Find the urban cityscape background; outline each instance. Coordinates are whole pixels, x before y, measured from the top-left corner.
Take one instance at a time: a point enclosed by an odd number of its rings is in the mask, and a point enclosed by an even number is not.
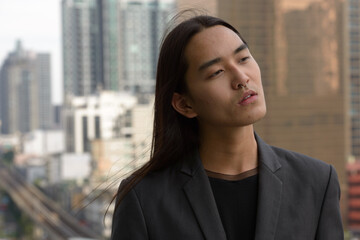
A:
[[[122,178],[149,158],[152,133],[152,117],[157,56],[162,37],[172,16],[180,10],[191,8],[201,9],[226,20],[235,26],[246,40],[254,57],[260,65],[268,110],[267,116],[255,126],[257,133],[270,144],[303,153],[332,164],[337,170],[341,187],[341,209],[346,239],[360,239],[360,0],[156,0],[52,0],[53,7],[32,1],[14,0],[12,6],[0,3],[0,35],[6,39],[6,31],[15,31],[17,26],[25,27],[27,33],[40,32],[42,41],[26,41],[26,34],[12,39],[11,47],[0,42],[0,239],[68,239],[72,237],[84,237],[94,239],[110,239],[113,205],[109,205]],[[25,25],[35,16],[40,20],[37,25]],[[52,40],[59,49],[44,49]],[[58,26],[46,23],[56,15]],[[25,8],[31,2],[37,8]],[[14,23],[3,16],[12,16]]]

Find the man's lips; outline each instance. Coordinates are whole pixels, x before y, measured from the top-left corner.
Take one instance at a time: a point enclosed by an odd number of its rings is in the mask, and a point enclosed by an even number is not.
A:
[[[239,104],[244,105],[245,105],[249,104],[253,102],[257,99],[257,95],[258,95],[255,91],[249,90],[243,93],[240,101]]]

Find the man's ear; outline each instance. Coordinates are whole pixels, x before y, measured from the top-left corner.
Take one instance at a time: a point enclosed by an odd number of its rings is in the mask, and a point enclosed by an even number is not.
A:
[[[188,118],[193,118],[197,116],[197,114],[189,104],[187,101],[186,97],[180,94],[175,92],[173,95],[172,100],[172,107],[179,113],[184,116]]]

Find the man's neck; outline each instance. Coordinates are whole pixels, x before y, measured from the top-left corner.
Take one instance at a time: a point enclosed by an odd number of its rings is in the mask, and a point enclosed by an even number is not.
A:
[[[257,157],[257,143],[254,134],[252,125],[234,129],[228,129],[224,131],[224,129],[211,130],[206,130],[202,129],[200,136],[200,149],[199,149],[201,158],[204,168],[210,171],[231,175],[237,174],[256,168],[258,164]]]

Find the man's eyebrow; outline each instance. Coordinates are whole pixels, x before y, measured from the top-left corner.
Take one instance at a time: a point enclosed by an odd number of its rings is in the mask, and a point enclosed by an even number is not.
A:
[[[214,59],[213,59],[204,63],[200,66],[198,70],[201,71],[205,69],[206,68],[210,67],[212,65],[217,63],[221,61],[221,58],[216,58]]]
[[[243,43],[243,44],[234,51],[234,54],[236,54],[241,51],[249,47],[247,45]]]
[[[211,66],[212,65],[217,63],[221,61],[221,58],[216,58],[214,59],[213,59],[202,64],[198,69],[198,71],[201,71]],[[244,43],[240,45],[234,52],[234,54],[236,54],[245,49],[249,47]]]

